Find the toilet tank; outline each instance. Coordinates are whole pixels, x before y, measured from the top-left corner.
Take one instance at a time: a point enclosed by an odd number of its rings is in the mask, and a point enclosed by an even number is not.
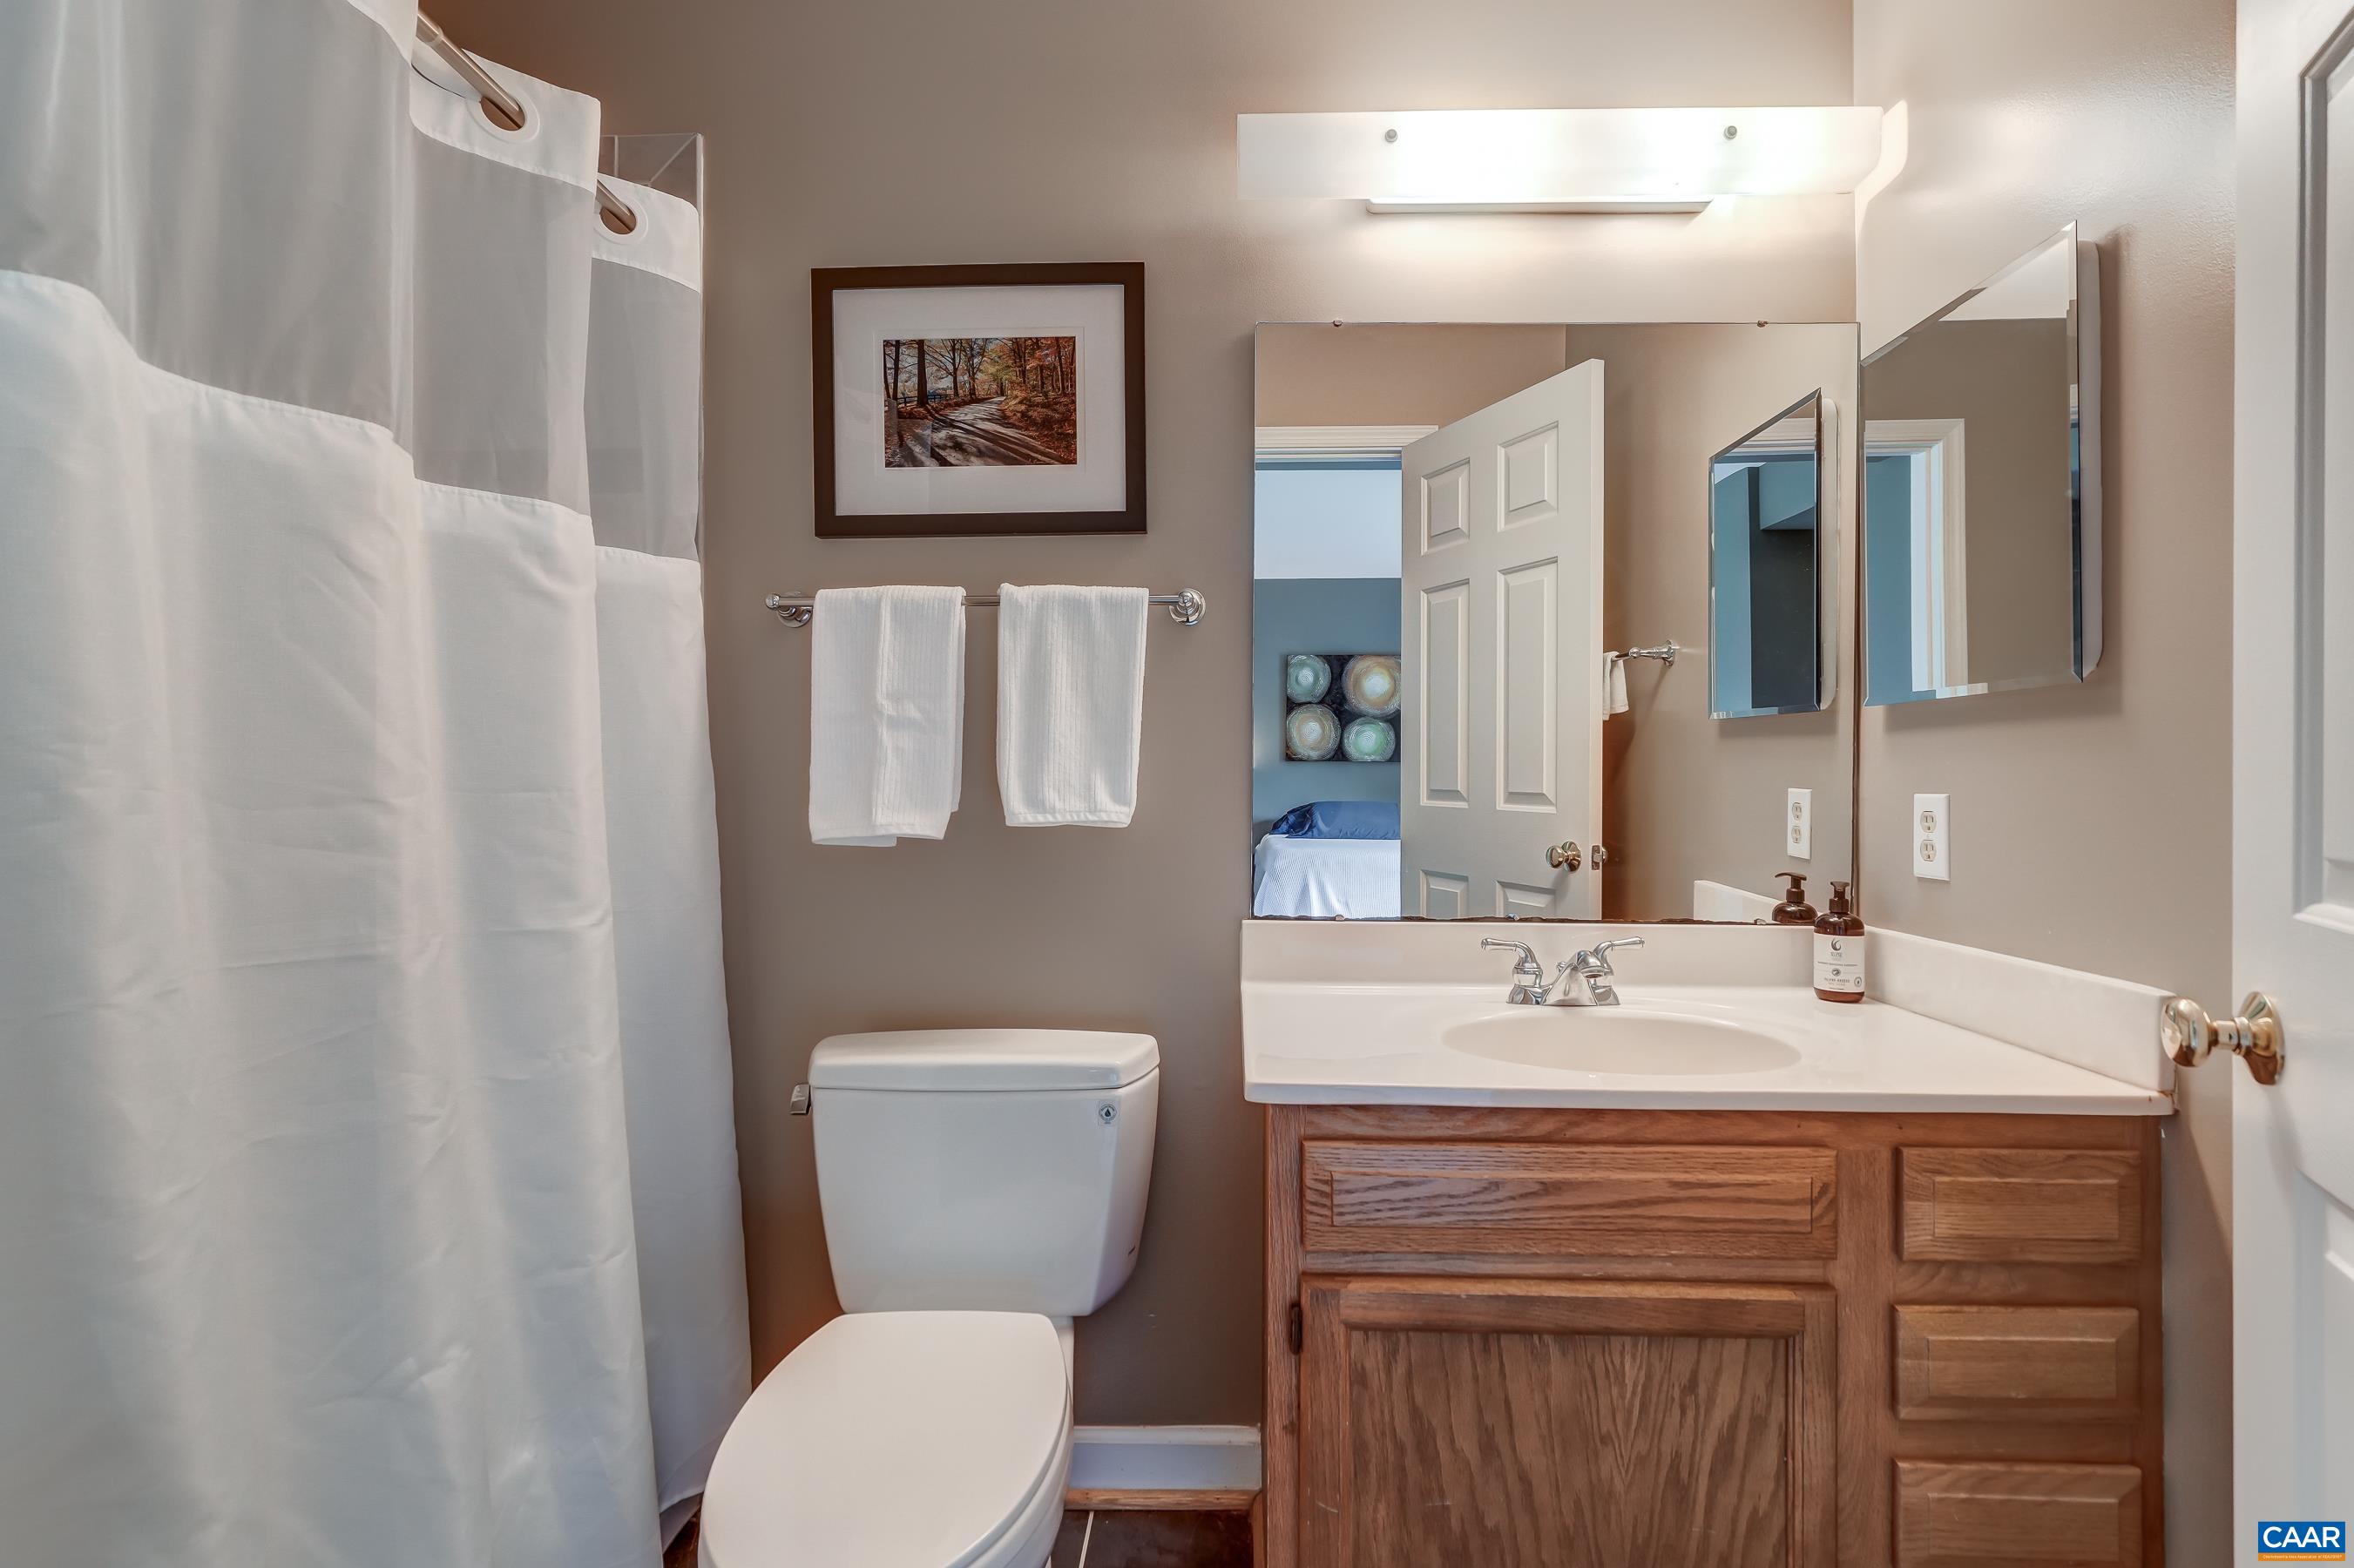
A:
[[[992,1308],[1071,1318],[1094,1311],[1124,1284],[1134,1267],[1148,1190],[1158,1102],[1158,1043],[1145,1034],[1023,1029],[910,1031],[832,1036],[818,1044],[809,1068],[819,1191],[836,1292],[845,1311]]]

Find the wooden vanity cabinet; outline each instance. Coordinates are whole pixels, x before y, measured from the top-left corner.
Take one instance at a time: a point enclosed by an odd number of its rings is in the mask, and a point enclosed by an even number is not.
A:
[[[1260,1562],[1276,1568],[2125,1568],[2162,1563],[2156,1121],[2146,1118],[1300,1107],[1268,1108],[1266,1472]]]

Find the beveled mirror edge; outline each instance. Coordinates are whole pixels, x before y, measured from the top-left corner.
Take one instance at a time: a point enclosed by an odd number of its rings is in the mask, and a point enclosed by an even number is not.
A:
[[[2076,599],[2077,627],[2076,677],[2081,683],[2098,667],[2104,650],[2105,577],[2104,564],[2103,450],[2102,298],[2098,245],[2083,239],[2073,221],[2063,231],[2075,238],[2076,297],[2071,322],[2072,347],[2075,372],[2074,409],[2078,430],[2075,526],[2080,580]]]
[[[1912,333],[1948,317],[1975,300],[2028,269],[2064,242],[2073,246],[2076,257],[2075,288],[2081,300],[2086,250],[2094,249],[2092,242],[2081,240],[2078,222],[2071,220],[2019,254],[1994,273],[1925,314],[1860,357],[1860,368],[1865,368],[1900,346]]]

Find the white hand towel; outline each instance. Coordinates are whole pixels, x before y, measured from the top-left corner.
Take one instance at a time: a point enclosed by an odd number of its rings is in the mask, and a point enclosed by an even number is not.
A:
[[[1003,585],[1001,589],[998,758],[1001,790],[1008,825],[1129,825],[1134,810],[1140,738],[1149,596],[1144,588]]]
[[[952,587],[877,587],[822,590],[815,596],[811,703],[810,829],[819,844],[888,846],[899,837],[939,839],[960,800],[966,622],[963,589]]]
[[[1628,707],[1625,655],[1615,652],[1606,654],[1604,674],[1604,700],[1603,710],[1606,716],[1625,713]]]

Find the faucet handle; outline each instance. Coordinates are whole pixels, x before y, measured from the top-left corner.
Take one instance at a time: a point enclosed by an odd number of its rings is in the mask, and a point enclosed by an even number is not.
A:
[[[1606,940],[1580,952],[1570,963],[1583,972],[1592,972],[1606,976],[1615,973],[1607,954],[1614,949],[1623,948],[1638,948],[1645,945],[1645,938],[1636,937]]]
[[[1511,1004],[1544,1005],[1549,989],[1543,969],[1528,944],[1515,940],[1489,938],[1481,940],[1481,948],[1516,950],[1517,956],[1512,973],[1514,982],[1506,999]]]
[[[1517,950],[1518,957],[1514,972],[1532,972],[1541,976],[1543,971],[1532,948],[1528,944],[1515,940],[1486,938],[1480,943],[1482,949],[1503,949]]]

